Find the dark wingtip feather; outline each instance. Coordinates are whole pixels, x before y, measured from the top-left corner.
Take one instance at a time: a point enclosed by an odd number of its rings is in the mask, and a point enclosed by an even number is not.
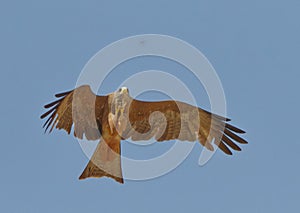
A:
[[[224,141],[224,143],[225,143],[234,150],[237,151],[241,151],[241,148],[231,140],[225,135],[222,136],[222,141]]]
[[[63,100],[63,98],[62,98],[60,99],[59,99],[48,104],[44,105],[44,108],[49,108],[57,104]]]
[[[46,126],[45,131],[46,132],[50,126],[52,124],[55,117],[53,113],[50,117],[50,119],[48,119],[46,123],[45,123],[43,127]],[[49,134],[51,131],[50,129]],[[47,123],[47,127],[46,125]]]
[[[213,119],[214,118],[217,120],[227,121],[231,121],[231,119],[227,118],[227,117],[212,113],[206,110],[202,109],[201,110],[211,115]]]
[[[218,146],[222,151],[228,155],[232,155],[232,153],[228,147],[221,141],[220,142],[218,145]]]
[[[236,127],[231,125],[231,124],[226,123],[225,127],[226,125],[226,129],[227,128],[237,133],[243,134],[246,133],[245,131]]]
[[[46,112],[39,117],[42,119],[43,119],[48,116],[51,112],[53,112],[56,108],[55,107],[51,109]]]
[[[52,116],[51,118],[47,125],[45,129],[45,131],[46,133],[53,120]]]
[[[52,117],[53,116],[50,116],[43,125],[43,129],[45,127]]]
[[[222,120],[228,122],[226,121],[230,121],[232,120],[226,117],[224,117],[219,115],[213,114],[213,118],[214,117],[218,120]]]
[[[231,130],[225,129],[224,132],[225,134],[237,142],[241,143],[242,144],[248,144],[248,142],[244,139],[230,131]]]
[[[55,93],[55,97],[59,98],[60,97],[64,96],[70,93],[71,92],[72,92],[72,90],[70,91],[60,93],[56,94]]]

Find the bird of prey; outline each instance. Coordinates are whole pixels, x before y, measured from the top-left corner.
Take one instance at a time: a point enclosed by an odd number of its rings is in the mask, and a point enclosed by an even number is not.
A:
[[[116,91],[105,96],[100,96],[93,93],[89,85],[84,85],[70,91],[54,95],[59,99],[44,106],[48,111],[41,116],[41,119],[48,118],[44,124],[45,130],[51,132],[53,128],[64,129],[69,135],[73,126],[74,132],[74,136],[82,140],[85,135],[87,140],[100,140],[91,158],[79,179],[83,179],[91,177],[110,177],[121,183],[124,182],[122,174],[121,163],[121,148],[120,144],[121,140],[130,139],[134,141],[148,140],[154,137],[157,142],[177,139],[183,141],[198,141],[207,149],[213,151],[214,147],[211,143],[215,143],[225,154],[232,155],[231,149],[241,152],[241,148],[236,143],[246,144],[248,142],[238,135],[246,132],[228,123],[230,119],[214,114],[197,107],[178,101],[170,100],[166,101],[150,102],[133,99],[129,94],[128,88],[123,87]]]

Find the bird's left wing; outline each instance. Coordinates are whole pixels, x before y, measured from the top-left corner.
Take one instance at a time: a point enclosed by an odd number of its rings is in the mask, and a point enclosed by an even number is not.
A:
[[[50,133],[54,127],[58,129],[64,129],[69,135],[74,124],[74,135],[82,140],[84,134],[88,140],[95,140],[100,138],[101,134],[101,123],[103,114],[103,110],[107,103],[107,96],[98,96],[93,93],[88,85],[84,85],[77,88],[71,91],[58,94],[54,95],[59,99],[55,101],[44,106],[48,111],[41,116],[41,120],[49,116],[44,124],[45,132],[50,128],[49,131]]]
[[[235,133],[245,133],[244,131],[229,124],[230,119],[225,118],[221,116],[213,114],[202,109],[182,102],[175,101],[146,102],[133,99],[129,108],[129,126],[123,135],[123,138],[130,138],[135,141],[142,140],[148,140],[153,137],[158,141],[177,139],[185,141],[198,141],[209,150],[214,150],[212,144],[213,140],[224,153],[231,155],[232,153],[229,148],[238,151],[242,149],[234,142],[243,143],[248,143]]]

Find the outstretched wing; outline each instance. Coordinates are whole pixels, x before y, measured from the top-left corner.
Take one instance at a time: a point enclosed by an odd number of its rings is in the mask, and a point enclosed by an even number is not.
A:
[[[158,141],[162,141],[176,139],[187,141],[194,141],[198,140],[203,146],[212,151],[214,150],[212,143],[213,141],[224,153],[231,155],[232,153],[229,148],[239,151],[242,149],[234,142],[244,144],[248,142],[235,133],[245,133],[244,131],[227,123],[230,119],[210,113],[204,110],[182,102],[174,101],[148,102],[133,100],[131,103],[129,113],[129,121],[131,125],[123,134],[123,138],[130,138],[135,141],[140,140],[148,140],[153,137]]]
[[[54,95],[59,99],[55,101],[44,106],[48,111],[42,115],[41,114],[41,119],[48,118],[42,127],[45,127],[45,132],[49,129],[50,133],[54,127],[58,129],[62,129],[66,130],[69,135],[74,124],[74,136],[83,139],[83,133],[88,140],[95,140],[100,138],[101,134],[101,124],[104,108],[107,103],[107,96],[98,96],[93,93],[88,85],[84,85],[75,89],[71,91],[58,94]]]

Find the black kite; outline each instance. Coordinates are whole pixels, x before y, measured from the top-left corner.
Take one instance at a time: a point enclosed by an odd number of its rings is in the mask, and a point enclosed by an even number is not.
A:
[[[232,155],[230,148],[237,151],[241,151],[240,147],[233,141],[243,144],[248,142],[235,133],[243,134],[244,131],[229,124],[230,119],[216,115],[194,106],[181,102],[172,100],[168,101],[150,102],[136,100],[130,97],[128,89],[123,87],[117,91],[106,96],[100,96],[96,95],[91,91],[90,86],[84,85],[73,90],[55,95],[59,99],[45,106],[49,110],[41,116],[42,119],[49,116],[43,127],[52,131],[54,127],[58,129],[65,129],[69,135],[73,125],[74,129],[74,136],[82,140],[84,134],[87,140],[101,140],[79,179],[84,179],[90,177],[100,177],[105,176],[110,177],[123,184],[120,153],[121,153],[120,141],[126,139],[130,138],[135,141],[142,140],[148,140],[154,137],[158,141],[163,141],[175,139],[186,141],[198,141],[207,149],[213,151],[214,147],[212,145],[213,141],[225,154]]]

